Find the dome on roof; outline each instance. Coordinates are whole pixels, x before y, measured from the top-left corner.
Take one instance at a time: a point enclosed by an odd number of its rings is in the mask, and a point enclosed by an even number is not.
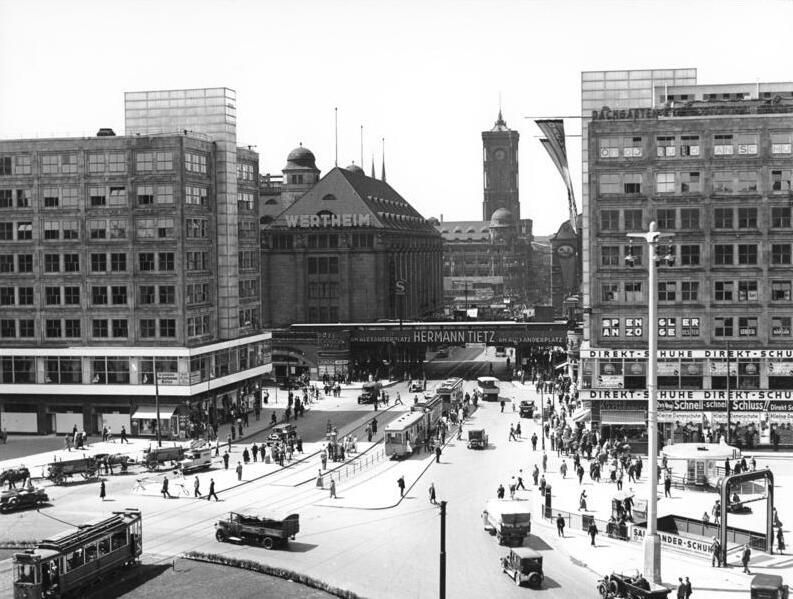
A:
[[[287,167],[304,167],[316,169],[314,154],[307,148],[306,148],[301,145],[290,152],[287,158]]]
[[[363,169],[359,166],[354,163],[344,168],[349,172],[358,175],[365,175],[365,173]]]
[[[505,227],[512,226],[514,222],[513,216],[511,212],[505,208],[499,208],[492,215],[490,223],[490,227]]]

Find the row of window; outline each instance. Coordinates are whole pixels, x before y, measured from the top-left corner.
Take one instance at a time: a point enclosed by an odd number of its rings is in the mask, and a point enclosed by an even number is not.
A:
[[[255,181],[256,164],[252,163],[248,163],[239,161],[237,163],[237,179],[245,181]]]
[[[88,186],[85,196],[79,186],[68,185],[56,186],[42,186],[40,190],[41,209],[81,209],[83,204],[88,208],[125,208],[129,206],[128,190],[125,184],[111,184],[99,186]],[[133,198],[137,207],[164,206],[174,205],[174,187],[170,184],[147,184],[135,185]],[[0,209],[17,209],[32,208],[34,203],[31,190],[27,188],[1,188],[0,193]],[[207,206],[207,188],[188,185],[185,189],[185,205]],[[253,194],[246,194],[250,196],[250,209],[253,209]]]
[[[755,132],[739,133],[720,132],[710,136],[713,157],[717,157],[757,155],[762,149],[763,145],[770,150],[771,154],[788,155],[793,152],[793,132],[789,131],[770,132],[769,137],[761,142],[761,135]],[[673,158],[698,158],[705,155],[702,136],[694,133],[682,134],[667,133],[655,135],[654,153],[656,157],[668,159]],[[598,141],[600,159],[635,159],[644,157],[652,140],[641,136],[628,135],[624,136],[601,136]]]
[[[86,154],[86,170],[89,174],[120,173],[127,173],[127,152],[94,152]],[[78,154],[73,152],[39,154],[40,174],[45,175],[69,175],[78,173]],[[134,153],[135,172],[140,173],[173,171],[174,166],[174,151],[144,151]],[[32,175],[32,158],[27,154],[0,156],[0,176]],[[201,174],[207,174],[207,155],[188,152],[185,156],[185,170]],[[249,179],[253,180],[252,170]]]
[[[110,338],[129,338],[128,319],[103,319],[90,319],[90,336],[97,339]],[[43,324],[45,338],[82,338],[81,319],[45,319]],[[161,318],[159,319],[139,319],[139,338],[176,338],[176,319]],[[35,319],[0,319],[0,338],[32,338],[36,336]]]
[[[755,207],[713,207],[711,225],[713,229],[758,229],[764,212]],[[701,230],[704,224],[701,219],[701,208],[656,208],[655,213],[655,220],[659,230]],[[599,211],[600,230],[604,232],[613,231],[646,231],[643,209],[609,209]],[[771,229],[786,229],[792,226],[791,214],[792,210],[790,206],[770,206],[768,210],[768,224]]]
[[[238,282],[238,293],[240,299],[244,299],[257,298],[259,295],[259,286],[258,279],[243,279]]]
[[[157,218],[135,218],[135,236],[136,240],[161,239],[175,239],[174,219],[170,217],[161,217]],[[91,219],[86,222],[89,239],[93,241],[116,240],[126,239],[127,219]],[[80,241],[80,220],[67,218],[43,221],[43,241]],[[0,222],[0,241],[29,241],[33,239],[33,224],[30,220],[15,222]],[[185,223],[185,238],[190,239],[208,239],[208,221],[204,218],[186,218]]]
[[[80,261],[80,253],[44,253],[43,258],[43,273],[77,273],[81,272]],[[173,252],[141,252],[137,254],[138,260],[138,271],[143,272],[175,272],[175,256]],[[0,255],[0,273],[33,273],[33,254]],[[91,272],[108,272],[107,254],[91,254]],[[122,266],[126,271],[126,256],[122,254],[111,254],[111,272],[122,272]],[[190,262],[190,255],[201,254],[205,256],[208,252],[188,252],[187,270],[205,270],[191,267],[196,265],[195,261]],[[117,270],[113,271],[114,265]]]
[[[759,324],[762,320],[756,316],[713,316],[713,337],[719,338],[728,337],[758,337],[760,329]],[[657,331],[659,337],[699,337],[701,333],[701,319],[697,317],[658,317],[657,322]],[[601,337],[643,337],[645,333],[644,318],[609,318],[601,318]],[[766,326],[768,334],[772,337],[791,337],[791,316],[771,316]]]
[[[90,294],[90,302],[92,306],[111,305],[126,305],[128,301],[128,285],[92,285],[88,287]],[[137,285],[137,305],[174,305],[176,301],[176,288],[172,285]],[[81,305],[81,287],[77,285],[64,285],[62,286],[47,286],[43,287],[44,302],[46,306]],[[34,286],[4,286],[0,287],[0,306],[35,306]],[[207,303],[210,299],[208,283],[193,283],[186,286],[185,300],[188,305]]]
[[[709,265],[714,266],[750,265],[760,265],[760,245],[755,243],[745,244],[720,244],[713,244]],[[644,256],[643,246],[634,246],[630,244],[623,246],[600,246],[600,266],[605,267],[619,267],[623,265],[624,258],[632,257],[634,265],[642,265]],[[673,245],[659,246],[659,254],[674,256],[678,266],[699,266],[704,264],[700,244],[687,244]],[[771,243],[768,255],[768,263],[773,266],[788,266],[793,264],[793,252],[790,243]]]
[[[710,190],[714,194],[759,194],[761,177],[757,171],[749,170],[736,171],[731,170],[711,172]],[[654,172],[654,194],[701,194],[706,190],[704,173],[698,171],[670,172]],[[614,194],[625,194],[632,195],[650,193],[645,186],[644,173],[626,172],[624,173],[603,173],[598,176],[598,190],[601,195]],[[771,168],[768,173],[765,190],[769,193],[790,193],[792,188],[793,171],[789,169],[781,169]]]
[[[761,296],[759,280],[720,280],[713,282],[713,300],[717,302],[759,302],[764,301]],[[659,281],[657,285],[657,299],[661,302],[699,302],[705,300],[700,294],[701,287],[699,281]],[[646,301],[643,291],[643,283],[639,281],[607,282],[601,285],[601,300],[605,303],[615,303],[640,304]],[[791,280],[771,280],[768,300],[774,302],[791,302]]]

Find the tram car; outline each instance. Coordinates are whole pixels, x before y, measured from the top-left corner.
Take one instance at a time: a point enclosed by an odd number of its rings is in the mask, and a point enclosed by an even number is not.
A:
[[[128,508],[122,511],[115,511],[112,516],[79,526],[76,531],[70,530],[40,542],[35,549],[13,555],[14,599],[58,599],[69,596],[78,596],[81,589],[107,576],[116,569],[137,564],[142,551],[142,516],[140,510]]]
[[[385,427],[385,454],[392,459],[399,459],[410,457],[415,449],[423,442],[428,432],[426,414],[422,411],[412,411],[404,413]]]
[[[464,396],[464,382],[462,378],[450,378],[445,380],[436,387],[436,393],[443,398],[444,406],[444,410],[455,409],[462,404]]]
[[[426,428],[431,434],[437,429],[438,423],[443,414],[444,403],[442,395],[435,395],[429,398],[424,398],[414,403],[411,407],[411,412],[419,412],[425,414],[426,418]]]

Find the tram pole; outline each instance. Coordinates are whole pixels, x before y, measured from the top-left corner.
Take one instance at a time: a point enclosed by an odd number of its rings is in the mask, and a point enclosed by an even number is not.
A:
[[[156,435],[158,447],[161,447],[160,411],[158,376],[156,361],[156,356],[152,357],[155,391],[155,398],[156,420]]]
[[[440,561],[439,584],[439,599],[446,599],[446,544],[445,540],[446,532],[446,501],[440,501]]]

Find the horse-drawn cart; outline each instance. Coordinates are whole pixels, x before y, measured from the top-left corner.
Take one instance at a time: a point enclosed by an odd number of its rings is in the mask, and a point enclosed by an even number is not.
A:
[[[88,457],[52,462],[46,466],[44,477],[58,485],[64,484],[67,480],[74,476],[82,476],[84,480],[95,479],[99,476],[99,463],[95,456],[88,456]]]

